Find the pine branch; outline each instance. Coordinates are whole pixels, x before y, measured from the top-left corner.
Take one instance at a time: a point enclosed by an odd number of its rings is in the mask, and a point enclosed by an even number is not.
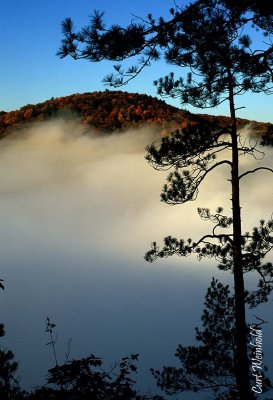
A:
[[[265,170],[269,171],[273,173],[273,169],[266,167],[260,167],[256,168],[253,170],[248,171],[240,175],[239,178],[240,179],[249,174],[255,173],[256,172],[260,170]]]

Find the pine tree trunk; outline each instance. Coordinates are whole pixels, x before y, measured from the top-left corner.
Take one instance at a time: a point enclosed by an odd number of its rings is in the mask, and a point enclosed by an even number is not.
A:
[[[235,304],[236,334],[236,381],[239,394],[241,400],[249,400],[254,398],[250,388],[249,365],[247,349],[247,331],[244,294],[244,282],[242,261],[241,238],[241,215],[240,198],[239,175],[238,142],[237,128],[233,89],[232,76],[230,76],[229,96],[229,100],[232,129],[231,135],[232,139],[232,169],[231,173],[232,195],[233,238],[233,253],[234,275]]]

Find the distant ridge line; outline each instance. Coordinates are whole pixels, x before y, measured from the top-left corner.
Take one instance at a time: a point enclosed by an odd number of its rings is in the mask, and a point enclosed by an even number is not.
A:
[[[80,93],[50,99],[37,104],[29,104],[17,110],[9,112],[0,111],[0,138],[8,136],[14,130],[19,131],[28,124],[50,120],[53,118],[76,118],[87,127],[91,127],[99,134],[124,131],[130,128],[138,128],[147,125],[161,132],[168,132],[176,129],[185,127],[190,123],[194,123],[202,121],[213,121],[219,124],[219,126],[227,126],[229,123],[229,117],[221,116],[213,116],[205,114],[194,114],[167,104],[165,101],[145,94],[131,93],[124,91],[114,91],[106,90],[104,91]],[[243,119],[238,119],[239,126],[243,126],[251,123],[252,129],[262,135],[272,128],[272,124],[253,121]]]

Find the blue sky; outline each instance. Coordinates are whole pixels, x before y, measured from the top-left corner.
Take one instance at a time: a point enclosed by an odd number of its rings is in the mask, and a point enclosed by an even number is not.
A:
[[[222,204],[226,210],[230,208],[229,184],[226,179],[228,170],[221,170],[213,175],[203,187],[197,200],[178,207],[169,207],[158,200],[166,176],[150,168],[144,160],[144,147],[155,138],[145,131],[101,138],[74,135],[83,129],[72,122],[56,121],[33,128],[23,140],[6,142],[0,149],[0,206],[1,276],[5,281],[6,291],[1,293],[0,312],[8,334],[3,339],[5,347],[13,350],[20,365],[23,386],[28,387],[43,383],[48,367],[52,366],[52,356],[45,344],[48,340],[44,332],[45,316],[49,316],[58,326],[58,351],[62,360],[66,350],[67,339],[72,338],[72,357],[83,357],[92,352],[111,363],[133,351],[141,354],[139,382],[143,389],[154,388],[154,382],[149,373],[149,368],[175,364],[173,355],[178,344],[194,345],[194,327],[199,326],[205,291],[213,275],[232,286],[232,275],[218,271],[214,261],[198,263],[195,258],[162,260],[152,265],[146,263],[143,257],[153,239],[161,244],[162,238],[170,234],[178,238],[191,236],[195,239],[207,232],[207,224],[200,223],[196,210],[197,206],[214,209]],[[65,17],[71,16],[79,29],[88,22],[88,17],[94,9],[106,10],[106,22],[128,23],[133,13],[144,17],[150,10],[155,16],[164,15],[173,4],[172,0],[160,1],[156,0],[131,2],[127,0],[100,1],[72,0],[2,0],[0,8],[1,35],[0,92],[0,110],[13,110],[30,103],[34,104],[54,97],[106,89],[100,80],[111,71],[111,63],[92,64],[67,58],[60,60],[55,55],[62,37],[60,24]],[[272,212],[272,189],[267,176],[251,174],[242,185],[242,195],[244,231],[250,231],[260,218],[269,219]],[[237,107],[246,106],[238,112],[241,117],[272,122],[272,98],[260,95],[247,95],[238,99]],[[152,80],[168,73],[169,69],[163,62],[158,62],[124,89],[134,92],[157,94]],[[265,362],[272,369],[272,301],[254,313],[270,322],[263,329],[264,338]],[[269,148],[267,158],[261,161],[243,158],[243,168],[252,168],[251,162],[261,162],[271,166],[272,152]],[[211,112],[215,114],[228,114],[227,105]],[[255,278],[250,277],[248,283],[253,284]]]
[[[162,15],[167,17],[169,8],[173,6],[173,0],[167,0],[160,2],[156,0],[131,2],[124,0],[115,1],[103,0],[99,1],[75,0],[49,0],[45,1],[29,0],[22,1],[14,0],[1,2],[0,16],[1,30],[0,44],[2,52],[0,68],[0,110],[8,111],[17,109],[27,104],[32,104],[46,100],[52,97],[58,97],[76,93],[104,90],[105,86],[101,81],[106,74],[112,71],[111,63],[107,62],[99,63],[90,63],[84,60],[76,62],[68,58],[61,60],[55,56],[62,37],[60,24],[64,18],[70,15],[79,29],[88,23],[88,18],[95,8],[106,12],[106,22],[110,24],[116,22],[125,24],[132,18],[132,14],[144,17],[151,11],[155,17]],[[272,111],[272,98],[261,94],[257,95],[248,95],[238,98],[238,107],[247,107],[239,111],[239,116],[246,118],[264,121],[273,122]],[[153,80],[168,73],[171,69],[162,61],[154,64],[139,77],[124,88],[123,90],[156,95],[156,88],[152,85]],[[228,114],[228,109],[226,103],[222,106],[209,112],[215,114]],[[166,100],[171,104],[179,106],[179,101]],[[188,107],[189,111],[200,112],[199,110]]]

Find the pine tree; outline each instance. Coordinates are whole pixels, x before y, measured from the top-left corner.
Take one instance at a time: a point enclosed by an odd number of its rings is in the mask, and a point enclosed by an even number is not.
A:
[[[18,369],[18,362],[14,361],[14,355],[12,351],[4,348],[0,348],[0,388],[1,400],[22,400],[24,396],[24,392],[22,392],[19,386],[19,383],[16,377],[16,373]],[[5,336],[4,324],[0,322],[0,337]],[[4,289],[3,279],[0,279],[0,289]]]
[[[221,283],[217,279],[213,278],[205,296],[205,307],[202,314],[202,329],[195,328],[197,345],[191,346],[178,345],[175,356],[179,361],[179,366],[173,367],[169,366],[159,370],[152,369],[153,375],[157,381],[158,386],[167,393],[171,395],[189,391],[197,393],[201,392],[208,393],[212,393],[214,400],[234,400],[238,399],[238,389],[236,383],[236,366],[235,362],[236,358],[236,336],[234,312],[234,296],[231,295],[229,286]],[[250,332],[260,331],[263,321],[251,326],[248,337],[248,350],[249,358],[252,358],[253,349],[250,344],[251,340]],[[270,381],[263,375],[263,392],[272,388]],[[255,380],[252,378],[252,386],[255,386]],[[267,371],[265,365],[263,370]]]
[[[236,349],[236,382],[241,399],[248,400],[253,398],[250,388],[249,363],[247,352],[247,329],[245,311],[246,294],[244,284],[245,260],[252,258],[250,270],[265,271],[271,277],[272,265],[263,268],[259,264],[260,260],[259,239],[254,236],[242,235],[241,224],[240,181],[250,173],[264,170],[273,171],[266,167],[260,167],[242,174],[239,167],[239,154],[251,154],[255,156],[255,145],[246,146],[242,141],[237,128],[236,97],[250,91],[255,92],[272,93],[273,70],[273,46],[271,41],[261,49],[253,47],[251,38],[243,32],[245,28],[251,29],[251,24],[266,36],[272,35],[273,25],[271,8],[255,1],[235,3],[231,0],[198,0],[183,9],[178,7],[171,9],[171,19],[167,22],[161,17],[157,22],[151,14],[137,23],[133,22],[125,28],[115,25],[107,29],[103,21],[103,13],[96,11],[89,26],[76,33],[71,19],[66,19],[63,23],[64,38],[58,54],[61,58],[69,55],[76,59],[85,59],[96,62],[106,59],[121,62],[128,58],[142,55],[138,63],[125,71],[120,63],[114,66],[115,72],[105,77],[105,82],[116,87],[124,85],[134,78],[153,61],[158,59],[163,54],[168,64],[188,69],[186,78],[180,77],[176,79],[173,73],[154,81],[161,96],[180,97],[182,104],[190,104],[199,108],[214,107],[225,101],[229,102],[230,118],[230,127],[224,130],[214,127],[194,126],[176,133],[163,140],[160,149],[153,145],[148,148],[148,160],[157,170],[172,167],[176,170],[168,177],[169,184],[164,187],[162,200],[171,204],[180,204],[196,198],[199,186],[209,172],[223,165],[229,165],[232,197],[232,217],[223,216],[219,210],[214,215],[205,209],[199,213],[201,217],[216,222],[216,227],[224,228],[231,226],[232,232],[228,234],[216,234],[214,229],[212,235],[208,235],[195,243],[180,241],[169,237],[165,239],[165,247],[160,251],[155,244],[147,256],[149,260],[174,254],[185,255],[194,250],[200,251],[199,255],[206,254],[223,257],[226,253],[225,266],[233,270],[235,293]],[[265,232],[267,243],[264,247],[269,251],[272,247],[272,220],[265,225],[263,221],[255,232]],[[249,251],[242,253],[242,246],[250,240],[256,250],[251,257]],[[216,157],[224,150],[229,150],[230,157],[220,162]]]

